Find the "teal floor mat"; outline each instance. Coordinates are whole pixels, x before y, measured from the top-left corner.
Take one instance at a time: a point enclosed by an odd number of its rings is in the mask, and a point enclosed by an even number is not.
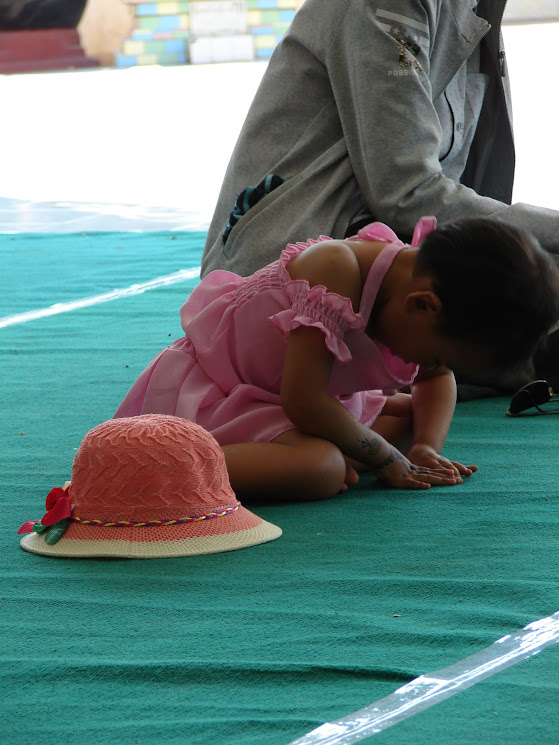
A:
[[[0,235],[0,264],[3,268],[0,278],[0,317],[21,313],[102,293],[140,283],[181,270],[199,267],[205,233],[174,232],[155,232],[151,233],[109,233]]]
[[[42,517],[46,493],[69,478],[73,456],[85,432],[111,416],[134,379],[157,351],[181,334],[178,311],[196,279],[134,296],[1,329],[2,389],[0,502],[2,509],[0,596],[0,731],[8,743],[23,745],[39,739],[43,745],[87,744],[284,745],[325,721],[341,717],[387,695],[414,677],[452,664],[558,608],[559,549],[557,459],[558,417],[512,420],[505,417],[506,400],[494,399],[459,404],[445,450],[452,458],[478,464],[481,470],[461,486],[416,492],[381,489],[369,475],[345,495],[321,503],[253,505],[254,512],[283,528],[283,537],[271,543],[230,553],[151,561],[49,559],[22,552],[15,532],[25,520]],[[378,735],[370,742],[441,745],[545,745],[559,743],[559,645],[555,646]],[[202,236],[100,234],[89,236],[87,254],[80,254],[81,236],[37,238],[33,261],[14,251],[12,266],[26,286],[7,286],[3,316],[67,299],[61,291],[70,286],[74,298],[200,265]],[[92,270],[81,277],[80,255]],[[3,261],[12,254],[0,238]],[[128,261],[116,247],[126,240]]]

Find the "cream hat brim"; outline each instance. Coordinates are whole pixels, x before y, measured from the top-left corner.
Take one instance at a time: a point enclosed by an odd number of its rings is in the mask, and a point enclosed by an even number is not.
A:
[[[130,558],[141,559],[181,557],[230,551],[260,544],[277,539],[283,533],[279,527],[262,520],[257,525],[247,529],[229,533],[164,540],[147,541],[143,540],[131,541],[119,539],[101,540],[79,540],[63,537],[54,545],[47,544],[43,535],[36,533],[25,535],[19,543],[23,549],[35,554],[65,558]],[[112,531],[119,531],[115,527]]]

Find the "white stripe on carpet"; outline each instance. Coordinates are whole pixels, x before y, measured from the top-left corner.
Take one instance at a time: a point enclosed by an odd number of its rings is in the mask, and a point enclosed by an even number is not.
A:
[[[325,723],[288,745],[351,745],[374,735],[401,721],[410,717],[504,669],[536,654],[546,647],[559,641],[559,610],[553,615],[533,622],[511,635],[507,635],[480,651],[442,670],[416,678],[389,695],[355,712],[337,720]]]
[[[156,278],[147,282],[132,285],[128,287],[113,290],[109,292],[64,303],[57,303],[48,307],[0,318],[0,328],[20,324],[58,314],[72,311],[86,307],[144,293],[150,290],[178,283],[188,279],[199,277],[200,267],[180,270],[172,274]]]

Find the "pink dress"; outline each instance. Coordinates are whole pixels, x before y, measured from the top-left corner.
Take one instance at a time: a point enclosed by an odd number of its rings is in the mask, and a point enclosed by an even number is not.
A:
[[[381,282],[397,254],[406,247],[388,227],[380,223],[373,223],[359,231],[357,238],[388,242],[370,268],[363,290],[358,313],[354,312],[349,299],[327,291],[323,286],[310,287],[306,280],[292,280],[286,268],[288,262],[310,245],[330,239],[326,237],[288,245],[278,260],[246,278],[221,270],[214,271],[200,282],[181,309],[181,323],[186,335],[159,353],[134,383],[114,416],[126,417],[149,413],[172,414],[195,422],[210,432],[221,445],[245,442],[268,442],[294,426],[282,410],[280,388],[289,332],[300,326],[316,327],[324,333],[326,345],[335,358],[328,390],[363,424],[370,426],[384,406],[387,397],[414,381],[418,365],[406,363],[385,348],[379,347],[365,332]],[[434,218],[423,218],[416,227],[412,245],[418,245],[422,237],[434,228]]]

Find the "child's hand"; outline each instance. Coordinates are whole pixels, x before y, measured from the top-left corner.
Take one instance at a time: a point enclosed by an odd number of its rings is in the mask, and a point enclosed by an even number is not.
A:
[[[451,463],[450,467],[438,465],[430,466],[414,464],[393,446],[390,453],[386,459],[372,468],[378,479],[390,486],[397,488],[426,489],[433,485],[453,485],[462,480],[455,472]]]
[[[479,469],[476,465],[466,466],[454,461],[449,460],[440,454],[433,448],[425,444],[418,443],[412,446],[408,453],[408,459],[416,466],[431,468],[440,468],[451,469],[456,479],[454,483],[461,483],[463,475],[467,477]]]

